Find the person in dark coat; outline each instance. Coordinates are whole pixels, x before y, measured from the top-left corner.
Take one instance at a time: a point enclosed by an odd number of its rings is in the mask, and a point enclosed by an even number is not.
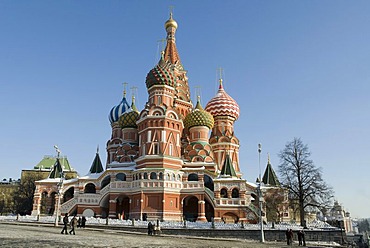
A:
[[[82,216],[81,225],[82,228],[85,228],[86,221],[86,217],[84,216]]]
[[[290,238],[289,229],[287,229],[285,233],[286,235],[286,237],[287,245],[291,244],[290,243]]]
[[[152,235],[153,233],[153,227],[151,222],[148,222],[148,235]]]
[[[67,228],[68,222],[68,214],[67,212],[63,218],[63,228],[61,232],[62,235],[65,231],[65,234],[68,234]]]
[[[306,246],[305,235],[305,234],[304,230],[301,230],[301,236],[303,244],[303,246]]]
[[[82,220],[80,216],[77,221],[77,228],[80,228],[81,226],[81,222]]]
[[[302,244],[302,232],[300,229],[297,233],[298,241],[299,242],[298,246],[301,246]]]
[[[293,243],[293,234],[294,236],[293,231],[291,228],[289,231],[289,245],[291,245],[292,247]]]

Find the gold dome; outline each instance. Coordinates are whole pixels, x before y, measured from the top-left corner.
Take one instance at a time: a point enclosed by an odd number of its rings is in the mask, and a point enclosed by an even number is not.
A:
[[[178,26],[177,22],[173,19],[172,14],[171,12],[170,14],[170,19],[165,22],[165,29],[167,30],[168,27],[174,27],[176,30]]]

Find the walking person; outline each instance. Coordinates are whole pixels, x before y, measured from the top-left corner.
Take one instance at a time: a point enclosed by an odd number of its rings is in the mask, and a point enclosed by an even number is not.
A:
[[[304,230],[301,230],[301,236],[303,244],[303,246],[306,246],[305,235],[305,234]]]
[[[63,218],[63,228],[61,232],[62,235],[65,231],[65,234],[68,234],[67,230],[68,220],[68,214],[67,212]]]
[[[299,242],[298,246],[301,246],[302,244],[302,232],[300,229],[297,233],[298,241]]]
[[[294,236],[293,231],[291,228],[289,231],[289,245],[292,246],[293,244],[293,234]]]
[[[290,245],[290,238],[289,229],[287,229],[285,233],[286,235],[287,246],[288,245]]]
[[[70,224],[71,230],[70,229],[69,234],[72,234],[72,232],[74,236],[75,234],[75,229],[77,225],[77,219],[75,214],[71,220]]]

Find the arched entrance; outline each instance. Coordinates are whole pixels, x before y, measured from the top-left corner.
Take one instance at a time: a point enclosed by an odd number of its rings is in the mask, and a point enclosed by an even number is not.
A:
[[[121,196],[116,199],[116,212],[117,218],[124,220],[128,220],[130,217],[130,201],[129,197],[125,196]]]
[[[56,200],[57,194],[56,192],[52,192],[50,196],[50,205],[49,214],[53,214],[55,210]]]
[[[100,204],[100,214],[101,218],[107,218],[109,214],[109,194],[106,195],[101,199]]]
[[[183,199],[183,215],[185,220],[192,221],[196,221],[198,217],[198,199],[194,196],[188,196]]]
[[[63,199],[63,203],[66,202],[74,197],[74,187],[70,187],[64,194]]]
[[[205,216],[208,222],[211,222],[214,217],[214,208],[212,204],[206,199],[205,200]]]
[[[225,213],[222,217],[222,220],[226,223],[237,223],[239,219],[237,215],[233,213],[229,212]]]
[[[204,186],[209,189],[213,192],[214,190],[214,183],[211,177],[205,174],[204,177]]]

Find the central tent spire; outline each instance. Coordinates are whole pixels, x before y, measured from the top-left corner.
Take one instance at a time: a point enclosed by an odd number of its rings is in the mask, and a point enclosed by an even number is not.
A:
[[[175,38],[175,34],[178,26],[177,22],[173,19],[173,14],[171,10],[170,14],[170,18],[165,23],[165,27],[167,34],[167,39],[166,37],[167,42],[166,47],[164,53],[164,61],[168,61],[172,64],[181,64],[180,58],[176,47]]]

